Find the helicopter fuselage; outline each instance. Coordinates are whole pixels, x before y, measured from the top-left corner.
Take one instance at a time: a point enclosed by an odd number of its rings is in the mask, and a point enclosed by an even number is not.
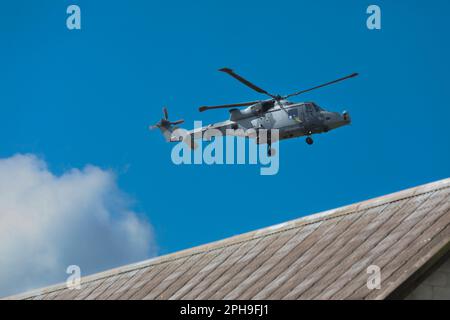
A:
[[[240,129],[264,129],[268,130],[275,129],[279,130],[279,138],[280,140],[326,132],[350,124],[351,120],[347,112],[342,113],[326,111],[321,108],[313,102],[292,103],[286,101],[282,101],[267,110],[258,111],[262,106],[251,106],[242,110],[234,109],[230,110],[230,120],[237,123]],[[278,106],[281,102],[283,107]]]

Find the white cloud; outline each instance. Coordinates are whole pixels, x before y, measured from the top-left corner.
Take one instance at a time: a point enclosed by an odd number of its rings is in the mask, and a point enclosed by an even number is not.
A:
[[[16,155],[9,158],[0,159],[0,297],[59,282],[66,281],[66,267],[74,264],[80,266],[83,275],[148,258],[154,254],[153,232],[150,225],[144,218],[132,211],[130,199],[117,187],[114,174],[94,166],[86,166],[83,170],[73,169],[58,176],[49,171],[45,162],[33,155]]]

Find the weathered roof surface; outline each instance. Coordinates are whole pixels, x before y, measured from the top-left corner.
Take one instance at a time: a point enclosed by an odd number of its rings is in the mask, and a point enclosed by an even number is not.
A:
[[[399,288],[422,272],[450,250],[450,215],[449,208],[450,178],[440,181],[310,216],[216,242],[83,278],[81,290],[69,290],[63,284],[13,297],[27,299],[380,299],[392,297]],[[381,269],[382,282],[380,290],[369,290],[366,285],[368,276],[366,268],[370,265],[378,265]]]

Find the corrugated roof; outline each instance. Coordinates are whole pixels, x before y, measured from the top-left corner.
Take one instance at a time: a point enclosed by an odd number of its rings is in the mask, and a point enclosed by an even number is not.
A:
[[[450,178],[440,181],[310,216],[216,242],[82,278],[81,290],[69,290],[63,284],[12,297],[26,299],[383,299],[394,295],[399,288],[450,250],[450,215],[449,208]],[[366,268],[374,264],[381,268],[381,290],[369,290],[366,285],[368,276]]]

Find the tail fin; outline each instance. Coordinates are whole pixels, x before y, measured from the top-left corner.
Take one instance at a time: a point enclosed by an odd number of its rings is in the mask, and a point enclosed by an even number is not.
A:
[[[185,121],[181,119],[176,121],[169,121],[168,116],[168,111],[166,107],[163,107],[163,116],[164,116],[159,122],[154,125],[149,127],[150,129],[154,129],[159,128],[164,137],[167,142],[171,141],[172,132],[178,128],[173,126],[180,124],[181,124]]]

